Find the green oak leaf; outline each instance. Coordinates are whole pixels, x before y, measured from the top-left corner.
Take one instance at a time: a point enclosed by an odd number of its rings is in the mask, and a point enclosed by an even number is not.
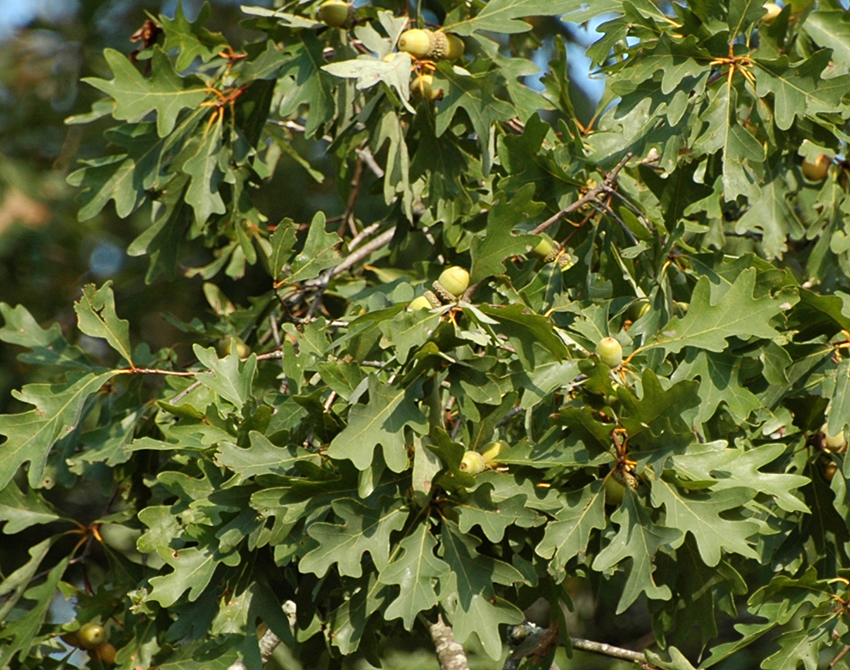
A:
[[[685,434],[689,432],[681,417],[684,412],[699,405],[700,399],[697,393],[699,386],[697,382],[690,380],[677,381],[666,389],[661,384],[662,379],[653,370],[646,368],[641,377],[641,394],[639,398],[624,388],[618,389],[617,395],[622,404],[622,414],[621,423],[627,430],[630,437],[634,437],[647,430],[656,436],[661,434],[666,420],[680,427],[679,433]]]
[[[41,328],[29,311],[21,305],[11,307],[5,303],[0,303],[0,313],[5,321],[0,331],[0,341],[29,348],[30,352],[19,354],[17,358],[23,362],[38,365],[64,367],[88,370],[92,367],[82,350],[75,346],[69,344],[63,335],[60,324],[54,322],[48,329]]]
[[[812,339],[821,334],[831,337],[842,329],[850,330],[850,295],[842,291],[837,291],[831,295],[819,295],[812,291],[804,288],[798,289],[799,301],[789,313],[789,320],[791,327],[798,331],[800,339],[804,341]]]
[[[597,554],[592,564],[593,570],[606,571],[628,560],[628,579],[619,600],[616,612],[620,614],[635,602],[642,593],[652,600],[669,600],[673,594],[667,585],[658,586],[653,576],[655,569],[654,558],[658,549],[664,546],[678,546],[684,538],[683,534],[680,530],[657,525],[651,519],[648,511],[639,501],[634,492],[627,488],[625,498],[620,506],[611,517],[611,521],[619,526],[619,530],[612,540]]]
[[[165,547],[159,550],[159,556],[174,570],[167,574],[153,577],[149,580],[152,588],[147,599],[159,602],[164,607],[171,607],[180,599],[184,592],[189,591],[187,597],[190,602],[195,600],[202,594],[209,584],[217,567],[222,563],[232,567],[239,564],[240,558],[238,552],[223,556],[212,544],[200,544],[194,547],[186,547],[176,550]]]
[[[850,423],[850,359],[842,358],[835,371],[835,385],[831,394],[828,418],[827,433],[831,435],[839,435]]]
[[[436,580],[446,575],[451,568],[448,564],[434,555],[437,542],[426,523],[420,523],[415,530],[396,545],[401,553],[380,572],[379,581],[384,584],[399,586],[399,594],[385,611],[385,616],[388,620],[401,618],[407,630],[411,630],[419,612],[429,610],[438,604],[438,595],[435,589]]]
[[[530,31],[532,26],[526,19],[531,16],[557,16],[575,12],[583,8],[587,3],[580,0],[492,0],[481,6],[481,11],[471,18],[457,20],[452,14],[447,18],[445,30],[459,35],[470,35],[475,32],[482,31],[511,34]],[[620,2],[594,3],[593,11],[594,15],[619,8]],[[582,21],[577,17],[571,17],[567,20]]]
[[[354,499],[346,498],[334,501],[332,505],[335,514],[343,520],[342,524],[320,522],[310,525],[307,531],[310,537],[317,541],[318,545],[303,556],[298,569],[321,577],[325,575],[332,565],[337,564],[340,575],[358,578],[362,575],[362,555],[367,552],[380,573],[387,566],[390,552],[390,534],[402,529],[410,513],[402,502],[384,497],[377,504],[366,505]]]
[[[115,375],[112,371],[99,374],[91,373],[68,382],[53,384],[27,384],[19,391],[13,391],[12,395],[22,402],[34,405],[36,409],[21,413],[0,415],[0,434],[7,437],[7,441],[0,445],[0,489],[4,488],[15,475],[20,465],[29,461],[28,480],[31,487],[41,487],[49,451],[55,443],[75,430],[90,396],[98,392],[105,383]]]
[[[505,307],[482,305],[477,308],[483,313],[497,322],[492,327],[496,332],[507,336],[527,368],[532,369],[537,365],[548,361],[546,356],[541,356],[541,351],[535,352],[535,347],[541,347],[559,361],[569,357],[569,352],[563,341],[556,333],[551,320],[544,316],[532,313],[521,304],[516,304]]]
[[[696,406],[695,420],[703,424],[712,417],[721,403],[725,404],[731,414],[738,420],[743,422],[751,412],[761,407],[761,401],[752,392],[742,385],[740,378],[742,361],[740,357],[728,354],[718,354],[701,350],[691,350],[672,376],[671,381],[700,379],[697,391],[701,402]]]
[[[306,240],[302,251],[295,256],[291,263],[290,274],[286,279],[286,283],[294,283],[317,277],[323,271],[338,264],[341,258],[335,247],[341,242],[339,236],[334,233],[330,233],[325,230],[326,219],[324,214],[321,210],[316,212],[310,224]]]
[[[337,77],[356,79],[356,89],[365,90],[380,83],[384,83],[397,91],[398,97],[405,108],[412,112],[416,112],[408,101],[410,97],[410,82],[411,58],[409,54],[404,52],[397,52],[395,57],[386,61],[371,55],[362,54],[355,59],[331,63],[322,67],[323,70]]]
[[[13,481],[0,490],[0,523],[6,522],[3,528],[3,534],[12,535],[32,526],[50,523],[66,519],[51,504],[46,501],[33,489],[29,488],[25,494],[20,490],[15,482]]]
[[[822,648],[832,642],[830,630],[828,624],[800,630],[785,631],[772,640],[780,647],[779,651],[764,660],[760,666],[766,670],[797,670],[801,663],[806,670],[818,670]]]
[[[576,556],[584,557],[594,529],[600,530],[605,528],[607,523],[604,506],[605,494],[601,481],[596,481],[579,490],[568,494],[562,499],[563,508],[555,513],[555,520],[547,523],[544,536],[534,552],[550,561],[548,569],[554,579],[564,579],[566,564]]]
[[[663,347],[667,352],[676,353],[689,346],[721,353],[727,346],[727,337],[774,339],[780,334],[767,322],[792,304],[786,297],[774,297],[765,294],[759,298],[753,298],[756,279],[755,267],[743,271],[723,295],[712,295],[711,281],[706,277],[700,277],[693,292],[689,309],[685,318],[675,317],[662,329],[657,342],[646,348]]]
[[[518,495],[496,503],[491,498],[493,484],[485,484],[478,487],[468,496],[454,506],[458,516],[458,526],[462,532],[469,533],[475,525],[479,526],[489,541],[495,543],[501,542],[508,527],[514,525],[523,528],[529,528],[543,524],[544,517],[527,507],[525,496]]]
[[[159,17],[165,38],[162,49],[168,53],[173,49],[179,51],[174,65],[177,71],[182,72],[188,69],[197,58],[206,63],[222,52],[227,45],[227,40],[219,33],[214,33],[202,27],[209,17],[211,8],[209,2],[205,2],[198,13],[195,21],[190,22],[185,15],[181,3],[177,4],[175,14],[173,19],[163,15]]]
[[[241,362],[235,346],[232,350],[230,355],[220,359],[214,348],[204,348],[195,343],[193,350],[199,362],[207,368],[210,372],[201,372],[196,376],[196,380],[228,401],[241,410],[244,404],[252,395],[253,380],[256,372],[257,364],[257,356],[253,354],[247,359]]]
[[[380,383],[374,375],[369,380],[369,401],[367,405],[356,405],[351,407],[348,426],[333,439],[327,451],[329,457],[351,460],[359,471],[366,470],[371,466],[375,446],[382,445],[385,463],[394,472],[403,472],[409,464],[404,433],[405,426],[409,426],[419,434],[427,433],[427,420],[417,404],[418,393],[416,385],[407,389]]]
[[[45,576],[44,580],[26,590],[23,594],[23,599],[36,604],[10,621],[5,621],[3,627],[0,631],[0,667],[8,667],[11,660],[17,652],[19,662],[23,662],[27,657],[33,645],[36,636],[45,624],[59,584],[70,562],[72,555],[68,554],[54,565]]]
[[[295,445],[288,445],[284,447],[275,446],[267,437],[256,431],[249,432],[250,444],[249,448],[242,448],[228,442],[220,443],[216,457],[216,461],[239,475],[242,480],[255,476],[267,474],[285,474],[299,461],[308,460],[318,463],[318,457],[302,448]]]
[[[500,191],[496,197],[497,203],[488,211],[487,226],[483,235],[474,237],[471,246],[472,267],[470,273],[470,282],[476,283],[492,275],[504,274],[505,270],[504,262],[512,256],[525,253],[539,241],[535,236],[512,234],[512,229],[519,223],[529,220],[542,210],[544,204],[533,201],[534,184],[527,184],[511,197]]]
[[[276,227],[270,238],[271,248],[268,257],[269,268],[271,276],[275,280],[279,279],[285,267],[290,261],[295,250],[295,246],[297,241],[297,225],[291,218],[284,218]]]
[[[821,112],[833,112],[850,87],[850,75],[842,75],[835,77],[824,77],[823,73],[829,64],[831,56],[830,50],[820,49],[801,62],[792,64],[786,54],[772,60],[758,59],[753,60],[758,68],[756,75],[756,91],[760,98],[772,93],[775,123],[782,130],[788,130],[799,116],[815,117]]]
[[[450,571],[440,579],[440,592],[445,608],[447,596],[456,594],[456,601],[448,605],[449,613],[456,638],[462,644],[474,633],[480,641],[486,653],[495,660],[501,656],[503,647],[499,629],[502,624],[518,624],[524,619],[522,613],[515,605],[495,596],[494,584],[512,585],[525,582],[523,575],[515,568],[507,563],[478,553],[479,540],[473,536],[465,534],[451,521],[444,520],[441,547],[443,560],[450,566]]]
[[[13,611],[30,584],[46,556],[55,543],[56,538],[62,536],[56,536],[42,540],[28,548],[29,560],[6,576],[0,583],[0,597],[3,601],[0,605],[0,620],[7,621],[8,614]],[[8,534],[8,530],[3,532]]]
[[[665,522],[668,526],[693,535],[703,561],[710,567],[718,565],[724,551],[738,554],[748,558],[760,558],[748,540],[759,531],[759,525],[751,521],[724,519],[719,514],[737,508],[754,498],[750,489],[740,488],[727,488],[709,493],[685,494],[677,488],[662,480],[654,480],[651,490],[653,506],[665,506]]]
[[[366,575],[352,583],[341,605],[328,615],[329,638],[342,655],[350,655],[360,647],[374,613],[379,610],[386,610],[392,595],[393,588],[377,581],[376,571],[369,571]]]
[[[106,49],[103,54],[114,76],[111,80],[89,77],[82,79],[113,98],[116,103],[113,115],[116,119],[134,122],[141,121],[150,111],[157,111],[157,130],[160,137],[164,137],[172,131],[179,113],[186,108],[194,109],[208,97],[207,87],[196,76],[181,77],[176,73],[168,56],[160,47],[155,46],[151,62],[152,75],[148,78],[144,77],[127,57],[114,49]]]
[[[738,448],[727,448],[724,441],[702,444],[685,454],[673,456],[673,465],[678,474],[690,481],[699,482],[712,482],[712,490],[718,491],[730,488],[747,487],[757,492],[773,496],[780,508],[789,512],[798,512],[809,513],[809,508],[793,491],[810,483],[810,478],[801,475],[776,472],[764,472],[759,469],[783,456],[786,449],[783,444],[767,444],[748,449]],[[724,473],[721,478],[713,473]]]
[[[334,101],[333,90],[335,86],[334,77],[320,69],[325,65],[323,53],[324,42],[304,31],[301,35],[304,42],[293,42],[286,47],[287,59],[283,62],[279,76],[290,80],[281,103],[280,113],[282,117],[297,115],[301,106],[306,105],[309,109],[305,133],[306,137],[311,138],[326,121],[334,117]]]
[[[400,312],[391,320],[379,322],[379,327],[386,340],[396,351],[396,356],[400,364],[405,364],[410,354],[410,350],[420,347],[428,340],[443,318],[443,313],[433,313],[428,310],[420,310],[413,312],[405,310]]]
[[[850,16],[845,9],[828,9],[820,6],[817,11],[813,12],[806,17],[803,29],[817,44],[827,47],[832,50],[831,57],[840,70],[846,71],[850,66]]]
[[[494,92],[500,88],[502,75],[496,70],[470,76],[459,74],[446,65],[440,65],[440,73],[449,83],[446,94],[436,115],[435,133],[439,139],[452,125],[458,112],[463,109],[469,119],[476,134],[482,155],[482,167],[485,174],[489,173],[493,158],[493,128],[496,123],[511,118],[514,114],[513,106],[507,102],[495,97]]]
[[[78,327],[84,333],[95,338],[102,338],[133,367],[129,333],[129,321],[118,318],[115,308],[114,296],[110,279],[99,290],[92,284],[88,284],[83,287],[83,296],[73,305],[78,319]]]
[[[182,161],[181,169],[190,179],[185,195],[185,200],[194,210],[196,222],[201,226],[205,225],[213,214],[224,214],[227,210],[219,188],[225,176],[221,168],[222,162],[226,163],[226,158],[230,153],[230,145],[223,142],[223,124],[220,120],[212,124],[203,136],[194,138],[186,144],[180,157]]]

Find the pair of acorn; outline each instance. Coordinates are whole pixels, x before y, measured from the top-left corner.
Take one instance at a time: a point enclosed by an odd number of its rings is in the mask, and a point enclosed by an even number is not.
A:
[[[444,60],[453,61],[458,59],[464,54],[464,43],[459,37],[439,31],[434,31],[416,28],[404,31],[399,38],[398,47],[400,51],[408,53],[414,58],[420,60]],[[432,102],[442,97],[443,93],[442,89],[434,88],[432,74],[419,73],[412,83],[411,90],[414,95]]]
[[[440,307],[444,301],[448,303],[454,303],[462,296],[469,286],[470,276],[467,270],[459,266],[451,266],[443,271],[433,284],[434,292],[426,291],[424,295],[417,297],[408,304],[407,309],[411,311],[415,311]]]
[[[459,37],[439,31],[435,31],[420,29],[408,29],[401,34],[398,45],[400,50],[408,53],[419,60],[456,60],[462,56],[464,51],[464,44]],[[354,22],[355,10],[353,5],[343,0],[327,0],[319,6],[317,13],[317,19],[329,26],[340,28],[349,28]]]
[[[69,632],[61,636],[64,641],[75,647],[88,650],[90,656],[111,665],[115,663],[117,650],[108,640],[107,634],[103,625],[95,622],[87,622],[76,631]]]

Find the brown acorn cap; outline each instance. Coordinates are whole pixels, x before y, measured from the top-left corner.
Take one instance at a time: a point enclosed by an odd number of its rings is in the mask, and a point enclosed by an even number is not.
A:
[[[430,42],[430,49],[428,55],[429,58],[435,60],[440,60],[445,58],[449,48],[449,42],[447,37],[444,33],[440,32],[427,31]]]
[[[429,301],[433,308],[441,307],[442,303],[438,297],[432,291],[428,290],[424,292],[424,297]]]

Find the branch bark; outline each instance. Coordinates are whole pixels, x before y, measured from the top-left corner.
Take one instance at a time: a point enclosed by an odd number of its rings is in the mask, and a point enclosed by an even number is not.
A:
[[[438,619],[436,623],[429,624],[429,630],[436,649],[437,656],[440,664],[441,670],[469,670],[468,659],[462,646],[455,640],[452,628],[444,622],[441,615],[438,615]]]
[[[258,642],[261,656],[261,662],[264,666],[272,655],[275,649],[281,642],[280,638],[269,629],[267,629]],[[289,622],[290,628],[294,630],[296,619],[296,607],[294,601],[288,600],[283,605],[283,609]],[[231,664],[227,670],[247,670],[247,666],[240,660]]]
[[[577,210],[585,204],[595,200],[598,195],[603,192],[609,192],[613,190],[617,180],[618,174],[633,155],[630,151],[621,160],[609,174],[605,178],[602,183],[587,193],[577,201],[557,213],[533,229],[530,234],[534,235],[542,232],[556,223],[562,218],[572,212]]]
[[[644,653],[612,646],[606,643],[571,637],[571,642],[574,649],[598,654],[629,661],[641,663],[646,663],[646,658]]]

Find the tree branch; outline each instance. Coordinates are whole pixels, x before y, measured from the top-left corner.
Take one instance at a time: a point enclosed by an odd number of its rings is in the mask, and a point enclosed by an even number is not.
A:
[[[644,653],[613,646],[606,643],[571,637],[571,642],[574,649],[598,654],[629,661],[641,663],[646,663],[646,658]]]
[[[267,629],[258,641],[261,657],[261,664],[264,665],[272,655],[275,649],[281,642],[280,638],[269,629]],[[288,600],[283,605],[283,610],[287,617],[291,629],[294,629],[296,622],[296,607],[294,601]],[[227,670],[247,670],[247,666],[240,660],[231,664]]]
[[[444,622],[441,615],[438,615],[438,619],[436,623],[429,624],[429,630],[436,649],[437,656],[440,664],[441,670],[469,670],[468,660],[463,647],[455,640],[452,628]]]
[[[577,210],[585,204],[595,200],[598,195],[603,192],[608,192],[613,190],[619,173],[633,154],[629,151],[605,178],[602,183],[587,193],[577,201],[557,213],[533,229],[530,234],[535,235],[544,231],[556,223],[565,216]]]

